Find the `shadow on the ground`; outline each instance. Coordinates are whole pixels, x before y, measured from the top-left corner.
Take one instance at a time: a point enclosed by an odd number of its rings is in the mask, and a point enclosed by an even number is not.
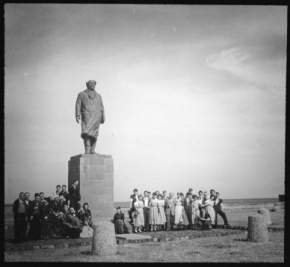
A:
[[[15,241],[15,239],[12,238],[9,238],[9,239],[5,239],[5,242],[8,242],[13,244],[18,244],[18,242]],[[24,243],[24,241],[22,242],[21,243]],[[20,242],[19,243],[20,243]]]
[[[90,251],[82,251],[81,254],[86,255],[92,255],[92,252]]]
[[[240,238],[242,239],[234,239],[234,241],[244,242],[248,242],[249,241],[245,238]]]

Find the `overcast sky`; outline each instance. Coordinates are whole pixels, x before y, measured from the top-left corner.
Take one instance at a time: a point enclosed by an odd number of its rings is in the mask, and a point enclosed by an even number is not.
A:
[[[101,125],[96,153],[113,155],[114,163],[114,201],[127,201],[134,188],[144,191],[164,190],[185,193],[190,186],[194,191],[215,189],[220,192],[222,198],[246,198],[275,197],[284,193],[286,61],[287,27],[287,6],[277,6],[119,5],[59,4],[5,4],[5,202],[10,203],[17,198],[20,191],[28,191],[32,194],[42,191],[47,195],[55,189],[56,184],[67,184],[69,157],[84,153],[80,125],[75,122],[74,111],[77,94],[87,88],[85,82],[94,78],[98,83],[96,89],[102,96],[106,114],[106,123]]]

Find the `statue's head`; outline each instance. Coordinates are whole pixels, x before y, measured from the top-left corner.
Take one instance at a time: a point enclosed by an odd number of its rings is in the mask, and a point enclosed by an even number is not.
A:
[[[90,80],[86,82],[87,88],[93,90],[94,90],[97,83],[95,80]]]

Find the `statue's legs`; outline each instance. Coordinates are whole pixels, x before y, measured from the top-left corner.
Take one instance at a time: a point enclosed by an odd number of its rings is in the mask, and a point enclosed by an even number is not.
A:
[[[86,154],[90,154],[91,152],[91,139],[89,137],[85,137],[84,139],[85,153]]]
[[[91,147],[90,152],[91,154],[95,154],[97,152],[94,151],[96,146],[97,139],[95,138],[91,138]]]

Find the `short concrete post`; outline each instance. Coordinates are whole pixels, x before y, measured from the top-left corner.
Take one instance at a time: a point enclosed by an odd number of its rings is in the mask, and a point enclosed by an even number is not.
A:
[[[268,225],[272,224],[269,210],[265,208],[260,209],[258,210],[258,214],[261,214],[263,217],[266,224]]]
[[[109,255],[113,255],[117,253],[117,248],[115,232],[114,225],[113,223],[106,221],[99,221],[95,224],[94,225],[94,229],[92,245],[92,254],[97,255],[101,255],[105,256]]]
[[[274,203],[274,207],[273,211],[278,212],[282,211],[281,210],[281,206],[280,203]]]
[[[268,230],[268,228],[266,224],[262,215],[258,214],[251,216],[248,217],[248,241],[255,242],[265,242],[269,241]]]

